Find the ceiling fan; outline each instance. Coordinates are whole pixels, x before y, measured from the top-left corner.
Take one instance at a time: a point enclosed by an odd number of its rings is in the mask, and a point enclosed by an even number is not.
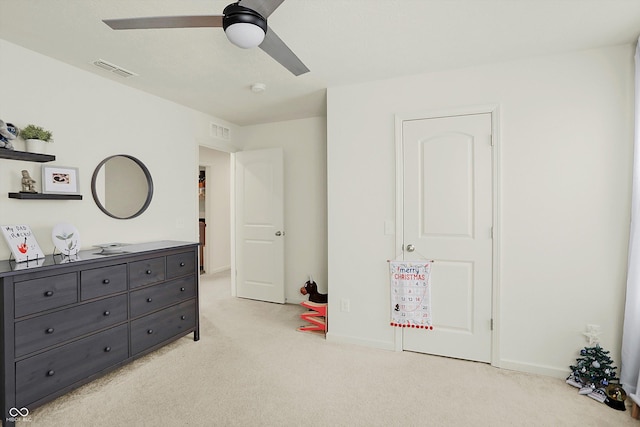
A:
[[[302,62],[277,35],[267,24],[267,19],[284,0],[240,0],[225,7],[222,15],[145,17],[120,19],[107,19],[102,21],[114,30],[137,29],[219,27],[223,28],[228,39],[237,46],[245,48],[259,47],[296,76],[310,71]]]

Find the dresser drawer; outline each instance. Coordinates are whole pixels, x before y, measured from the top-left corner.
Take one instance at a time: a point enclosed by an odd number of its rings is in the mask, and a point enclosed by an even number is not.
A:
[[[131,316],[135,317],[164,307],[195,296],[196,292],[196,277],[194,275],[175,280],[131,292],[130,296]]]
[[[166,260],[167,264],[167,278],[169,279],[190,274],[196,272],[196,264],[195,253],[193,251],[167,256]]]
[[[126,359],[128,355],[128,337],[127,324],[113,328],[16,363],[16,407],[27,407],[31,403],[59,389],[74,383]]]
[[[68,274],[57,275],[41,278],[15,282],[15,316],[16,318],[50,309],[60,307],[77,302],[77,273],[66,273]]]
[[[165,257],[157,257],[146,260],[133,262],[129,264],[130,288],[133,288],[159,282],[163,281],[165,278]]]
[[[134,321],[131,324],[131,346],[132,356],[143,351],[175,336],[180,335],[195,327],[196,322],[195,318],[196,314],[195,300],[190,300],[149,315]]]
[[[15,352],[17,358],[32,352],[109,326],[127,320],[127,295],[120,295],[94,302],[73,307],[68,309],[22,321],[15,324]]]
[[[81,300],[85,300],[107,295],[127,290],[127,271],[126,264],[99,268],[82,271],[80,278]]]

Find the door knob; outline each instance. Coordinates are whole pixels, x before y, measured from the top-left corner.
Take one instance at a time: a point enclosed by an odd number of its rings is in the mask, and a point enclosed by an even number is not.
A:
[[[412,244],[410,244],[406,246],[407,253],[408,252],[413,252],[415,250],[415,246]]]

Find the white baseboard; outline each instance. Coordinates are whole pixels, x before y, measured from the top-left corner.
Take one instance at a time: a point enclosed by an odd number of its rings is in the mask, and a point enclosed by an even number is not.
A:
[[[389,342],[372,340],[368,340],[347,336],[333,334],[329,331],[326,335],[326,340],[329,341],[339,343],[352,344],[369,347],[381,349],[395,351],[395,346],[393,342]]]
[[[570,373],[568,366],[565,368],[560,368],[542,365],[528,363],[505,359],[501,359],[496,367],[503,369],[505,369],[536,374],[558,378],[563,379],[567,378]]]
[[[498,368],[547,376],[561,379],[565,379],[569,374],[568,366],[565,368],[561,368],[522,362],[511,360],[501,359],[498,365],[493,365]],[[394,351],[397,351],[394,342],[389,342],[363,339],[349,336],[339,335],[333,334],[329,331],[326,336],[327,341],[339,343],[353,344],[368,347]]]
[[[231,267],[229,266],[223,266],[210,270],[206,271],[205,274],[213,274],[220,273],[225,271],[230,270]]]

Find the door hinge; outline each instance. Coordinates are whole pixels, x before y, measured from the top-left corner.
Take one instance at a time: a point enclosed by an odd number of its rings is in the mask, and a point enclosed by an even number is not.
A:
[[[490,328],[492,332],[494,328],[494,320],[492,317],[490,320]]]
[[[490,236],[492,240],[494,237],[494,228],[493,225],[490,229]]]

